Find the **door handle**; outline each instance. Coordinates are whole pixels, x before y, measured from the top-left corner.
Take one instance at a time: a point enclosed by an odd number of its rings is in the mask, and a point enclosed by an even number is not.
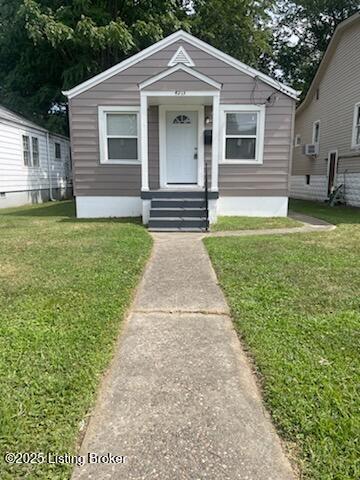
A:
[[[197,150],[198,150],[195,146],[195,150],[194,157],[192,158],[197,159],[198,157],[198,155]]]

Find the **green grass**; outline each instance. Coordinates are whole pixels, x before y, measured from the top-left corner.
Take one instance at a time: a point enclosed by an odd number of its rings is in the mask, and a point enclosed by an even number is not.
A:
[[[336,225],[339,224],[360,224],[360,208],[341,206],[330,207],[325,203],[291,199],[289,203],[289,209],[295,212],[311,215]]]
[[[75,453],[79,429],[94,401],[97,388],[102,375],[111,358],[115,341],[119,333],[119,328],[150,251],[152,242],[149,236],[138,220],[106,220],[78,221],[73,218],[73,205],[70,201],[39,206],[0,211],[1,240],[0,245],[0,380],[1,387],[0,408],[0,461],[1,479],[68,479],[70,467],[47,465],[38,466],[28,465],[5,466],[2,456],[6,451]]]
[[[269,217],[265,218],[261,217],[251,217],[229,216],[220,216],[215,224],[211,228],[212,231],[225,231],[269,229],[277,228],[294,227],[302,226],[302,224],[290,218],[284,217]]]
[[[265,401],[279,431],[297,459],[303,478],[315,480],[347,480],[360,478],[358,435],[360,431],[359,403],[360,366],[359,343],[360,299],[360,210],[339,208],[331,209],[326,206],[308,202],[293,202],[292,209],[316,216],[320,212],[323,219],[338,225],[337,229],[329,233],[295,234],[287,236],[208,238],[205,242],[220,282],[229,302],[237,331],[253,357],[262,382]]]

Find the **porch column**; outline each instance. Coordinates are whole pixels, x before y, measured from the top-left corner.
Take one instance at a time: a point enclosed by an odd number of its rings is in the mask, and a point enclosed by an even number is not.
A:
[[[211,187],[211,191],[218,191],[218,173],[219,153],[220,131],[219,133],[220,125],[220,92],[215,92],[213,96],[212,131],[212,164]]]
[[[141,171],[141,191],[149,191],[148,168],[148,106],[147,95],[140,91],[140,134],[141,138],[140,145]]]

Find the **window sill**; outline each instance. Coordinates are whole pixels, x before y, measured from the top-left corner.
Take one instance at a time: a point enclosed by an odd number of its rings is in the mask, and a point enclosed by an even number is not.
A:
[[[141,161],[139,160],[106,160],[100,161],[100,164],[103,165],[137,165],[141,166]]]

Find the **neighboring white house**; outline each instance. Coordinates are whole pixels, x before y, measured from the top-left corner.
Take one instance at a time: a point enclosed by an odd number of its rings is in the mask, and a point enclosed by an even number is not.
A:
[[[360,206],[360,13],[356,13],[338,26],[331,40],[313,81],[305,98],[296,111],[295,136],[290,195],[295,198],[310,199],[323,201],[327,199],[330,192],[338,186],[342,185],[346,204]]]
[[[64,199],[72,196],[72,183],[70,145],[68,138],[58,134],[54,134],[13,112],[0,106],[0,208],[23,205],[30,203],[39,203],[52,199]]]

